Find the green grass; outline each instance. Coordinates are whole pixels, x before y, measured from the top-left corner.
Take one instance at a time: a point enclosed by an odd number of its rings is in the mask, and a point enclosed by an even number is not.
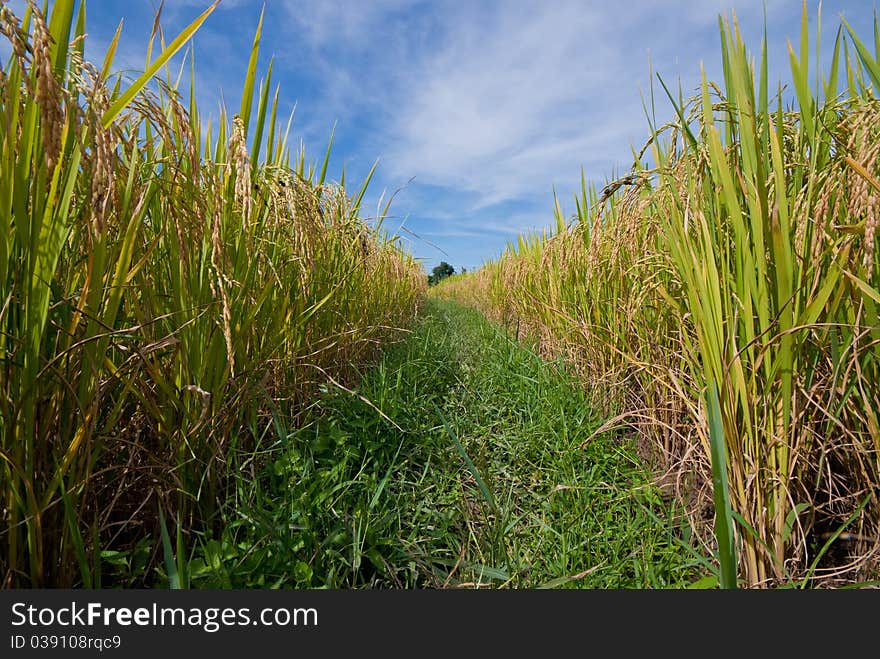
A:
[[[684,586],[700,577],[692,553],[682,547],[682,531],[675,526],[630,443],[612,434],[598,435],[582,447],[598,425],[583,393],[558,364],[547,364],[474,311],[436,300],[429,303],[413,333],[387,353],[379,365],[365,373],[357,392],[330,391],[314,405],[312,422],[256,456],[241,456],[240,497],[224,510],[223,531],[215,538],[190,539],[189,583],[198,587],[569,587],[612,588]]]

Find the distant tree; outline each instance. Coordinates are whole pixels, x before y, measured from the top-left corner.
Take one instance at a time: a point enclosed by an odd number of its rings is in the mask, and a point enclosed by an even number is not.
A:
[[[439,265],[434,267],[431,275],[428,276],[428,281],[429,285],[435,285],[445,278],[454,274],[455,270],[451,265],[444,261],[442,261]]]
[[[461,269],[461,273],[462,275],[467,273],[467,271],[466,267],[462,267]]]

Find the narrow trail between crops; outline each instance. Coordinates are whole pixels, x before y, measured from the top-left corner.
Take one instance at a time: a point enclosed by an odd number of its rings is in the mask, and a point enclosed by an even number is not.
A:
[[[270,465],[269,481],[249,509],[239,508],[236,536],[223,542],[224,547],[248,547],[250,552],[222,585],[243,586],[273,584],[303,587],[658,587],[687,585],[695,580],[694,556],[687,552],[631,446],[612,434],[599,435],[582,447],[600,422],[559,365],[550,366],[474,311],[437,301],[429,303],[413,332],[364,375],[356,392],[332,391],[316,404],[316,420],[290,435],[281,457]]]

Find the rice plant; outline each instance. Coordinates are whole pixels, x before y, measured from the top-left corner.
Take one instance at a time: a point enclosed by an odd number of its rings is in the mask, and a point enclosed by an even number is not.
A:
[[[724,80],[717,82],[705,78],[693,99],[668,94],[675,112],[668,125],[650,125],[650,137],[629,175],[599,190],[584,183],[576,197],[577,221],[566,227],[558,210],[555,235],[520,241],[477,273],[438,285],[433,294],[467,301],[540,340],[547,354],[567,356],[612,421],[638,429],[644,446],[654,457],[663,484],[690,507],[692,519],[727,586],[822,585],[876,578],[880,556],[880,319],[880,269],[876,248],[880,182],[880,35],[876,18],[873,50],[844,23],[837,30],[829,72],[811,72],[812,50],[805,3],[798,47],[790,46],[791,93],[769,84],[766,43],[757,59],[749,56],[735,19],[719,19]]]
[[[99,66],[83,60],[87,3],[57,0],[48,15],[31,1],[21,19],[2,3],[0,29],[13,53],[0,70],[0,379],[0,574],[4,586],[101,586],[107,558],[147,550],[147,567],[161,562],[160,517],[176,525],[177,536],[216,523],[214,510],[229,494],[233,452],[251,449],[271,425],[272,414],[296,420],[321,385],[347,382],[355,367],[372,359],[379,344],[394,339],[413,316],[426,288],[419,265],[390,238],[360,217],[360,204],[370,177],[355,194],[325,180],[330,149],[320,165],[292,155],[277,116],[279,92],[272,87],[271,66],[259,82],[257,68],[262,17],[257,25],[240,106],[231,117],[225,109],[215,126],[202,121],[195,97],[196,71],[190,67],[188,99],[168,64],[216,8],[216,1],[167,46],[155,22],[144,74],[132,81],[112,72],[119,30]]]

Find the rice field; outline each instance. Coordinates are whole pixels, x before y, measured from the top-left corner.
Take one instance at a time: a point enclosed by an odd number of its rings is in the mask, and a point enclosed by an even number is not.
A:
[[[694,99],[672,94],[661,78],[655,93],[666,93],[676,111],[667,124],[649,120],[648,139],[630,173],[599,188],[585,183],[575,197],[577,213],[569,222],[557,207],[553,231],[521,237],[499,258],[477,272],[443,282],[431,295],[472,305],[519,334],[538,338],[542,354],[568,360],[609,420],[605,426],[631,428],[653,463],[665,490],[685,505],[707,553],[714,555],[726,586],[832,585],[877,579],[880,556],[880,326],[880,269],[876,246],[880,191],[880,33],[876,21],[873,47],[843,23],[837,29],[829,71],[814,72],[819,36],[810,34],[805,4],[799,45],[790,49],[790,99],[768,79],[766,47],[753,57],[742,39],[736,21],[719,20],[723,81],[704,80]]]
[[[202,122],[194,96],[181,97],[176,77],[165,66],[217,4],[163,49],[153,32],[154,52],[143,75],[132,82],[112,73],[116,40],[98,65],[83,61],[84,4],[57,1],[47,17],[32,3],[21,19],[3,4],[0,29],[14,51],[0,74],[0,273],[0,446],[3,520],[0,526],[0,572],[5,587],[100,586],[101,560],[131,552],[148,538],[218,523],[213,512],[234,493],[239,464],[231,458],[255,451],[274,422],[292,422],[305,410],[320,385],[349,383],[357,366],[374,359],[378,344],[394,339],[412,318],[427,288],[419,265],[383,232],[360,218],[364,184],[353,191],[325,182],[327,159],[309,165],[304,154],[292,155],[286,133],[276,133],[278,95],[271,95],[271,71],[256,71],[260,32],[256,32],[240,108],[213,125]],[[146,565],[158,563],[155,550]]]
[[[600,186],[583,181],[570,219],[557,203],[547,232],[520,236],[498,259],[429,287],[423,267],[383,225],[390,206],[371,218],[362,207],[375,168],[360,182],[327,180],[333,139],[317,160],[291,147],[291,118],[281,117],[271,67],[259,69],[262,16],[249,51],[240,105],[207,122],[196,99],[196,69],[170,67],[218,5],[214,3],[169,42],[154,24],[142,74],[122,75],[115,64],[119,30],[99,63],[85,61],[86,3],[59,0],[43,8],[31,1],[21,17],[0,3],[0,35],[12,53],[0,69],[0,582],[4,588],[133,588],[832,587],[880,584],[880,261],[877,232],[880,180],[880,25],[868,40],[842,23],[835,34],[828,71],[817,71],[819,40],[804,15],[785,88],[769,79],[766,45],[753,57],[734,20],[719,19],[723,80],[706,79],[692,99],[657,82],[673,109],[666,121],[646,118],[646,141],[629,174]]]

